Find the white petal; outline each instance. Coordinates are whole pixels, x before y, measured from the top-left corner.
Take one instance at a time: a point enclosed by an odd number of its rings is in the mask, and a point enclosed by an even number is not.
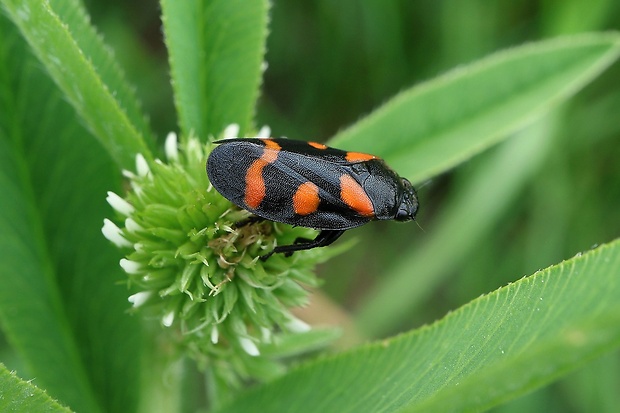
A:
[[[138,153],[136,156],[136,170],[139,176],[146,176],[150,171],[150,169],[146,160],[142,154]]]
[[[131,218],[127,218],[125,221],[125,227],[129,232],[134,233],[145,230],[145,229],[138,224]]]
[[[106,200],[112,208],[121,214],[127,216],[134,212],[135,208],[128,202],[115,193],[108,190]]]
[[[123,169],[122,171],[122,175],[126,178],[131,179],[133,179],[137,176],[134,173],[128,170]]]
[[[176,133],[170,132],[167,136],[165,142],[165,153],[168,160],[178,160],[178,141]]]
[[[132,295],[128,297],[128,301],[131,303],[134,308],[136,308],[142,305],[151,297],[152,293],[152,292],[143,291]]]
[[[118,247],[131,247],[133,244],[123,237],[121,230],[113,222],[106,218],[104,220],[104,224],[102,228],[102,232],[106,239],[110,241]]]
[[[249,339],[244,337],[240,337],[239,342],[244,351],[251,356],[258,356],[260,353],[258,348],[253,341]]]
[[[211,331],[211,341],[213,344],[217,344],[219,340],[219,332],[217,328],[218,327],[213,327]]]
[[[144,268],[143,265],[137,262],[133,261],[124,258],[120,260],[120,265],[126,273],[131,274],[138,274],[142,272]]]
[[[162,323],[165,327],[169,327],[173,324],[174,318],[174,312],[169,312],[168,314],[164,315],[164,317],[162,319]]]
[[[239,125],[234,123],[229,125],[224,129],[223,135],[223,139],[229,139],[238,137],[239,131]]]
[[[264,138],[269,138],[271,135],[271,130],[269,126],[265,125],[258,131],[257,137]]]
[[[304,332],[311,330],[311,326],[308,324],[297,318],[291,316],[290,320],[285,324],[285,327],[290,331],[299,333]]]

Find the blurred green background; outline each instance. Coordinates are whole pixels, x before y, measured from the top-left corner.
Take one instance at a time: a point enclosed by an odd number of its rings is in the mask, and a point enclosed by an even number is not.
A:
[[[513,164],[497,161],[518,149],[512,139],[429,182],[418,183],[421,205],[418,224],[377,223],[349,232],[343,240],[357,239],[355,246],[321,267],[326,293],[348,311],[362,333],[372,338],[388,335],[426,324],[484,293],[617,237],[620,232],[620,65],[616,64],[566,105],[514,138],[525,139],[529,136],[547,142],[531,154],[516,151]],[[334,0],[330,1],[273,1],[263,92],[257,110],[257,126],[270,125],[274,136],[325,141],[405,88],[506,47],[569,33],[620,29],[620,2],[609,0],[472,1]],[[86,2],[94,21],[135,85],[160,139],[177,127],[157,1],[90,1]],[[620,357],[613,353],[559,382],[494,411],[553,411],[562,412],[615,411],[620,404]],[[397,316],[376,319],[374,309],[389,307],[391,276],[410,282],[416,294]],[[417,250],[413,264],[397,264]]]

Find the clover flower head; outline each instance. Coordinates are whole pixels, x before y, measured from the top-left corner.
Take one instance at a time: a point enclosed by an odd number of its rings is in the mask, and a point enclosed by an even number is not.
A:
[[[122,171],[128,180],[130,191],[124,197],[109,191],[106,199],[124,226],[120,226],[105,218],[102,233],[115,245],[128,251],[119,264],[127,275],[132,293],[129,297],[132,310],[154,314],[171,337],[203,366],[211,366],[219,377],[233,385],[244,379],[260,379],[260,375],[252,370],[253,360],[261,356],[261,347],[274,345],[280,336],[308,333],[309,326],[292,315],[288,309],[308,304],[308,288],[320,284],[313,273],[313,266],[327,256],[322,250],[299,252],[288,258],[278,253],[264,262],[258,258],[277,244],[289,244],[299,237],[313,237],[312,230],[264,221],[241,225],[250,215],[223,198],[208,182],[204,166],[213,144],[203,144],[193,137],[178,141],[176,134],[172,133],[166,137],[164,148],[167,162],[156,161],[149,164],[144,156],[136,155],[136,172]],[[224,132],[222,137],[238,136],[239,127],[231,124]],[[263,128],[260,134],[269,134],[269,128]]]

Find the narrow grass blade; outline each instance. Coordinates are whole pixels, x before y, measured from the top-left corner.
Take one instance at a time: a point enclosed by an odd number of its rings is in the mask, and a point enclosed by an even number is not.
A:
[[[181,130],[186,135],[193,131],[203,140],[216,136],[230,123],[239,123],[241,136],[251,128],[263,70],[268,18],[268,1],[220,0],[199,1],[195,0],[182,1],[162,0],[162,8],[166,42],[169,51],[172,80]]]
[[[605,34],[591,34],[558,38],[502,51],[480,61],[457,69],[447,74],[403,92],[362,120],[336,135],[330,143],[336,146],[374,153],[388,160],[389,164],[402,175],[415,182],[423,181],[449,169],[494,144],[571,96],[592,80],[617,59],[620,53],[620,36],[615,33]]]
[[[77,2],[43,2],[36,0],[2,0],[5,9],[47,71],[84,122],[118,164],[124,169],[134,169],[135,155],[140,152],[149,160],[152,156],[143,136],[151,138],[143,116],[129,86],[126,85],[115,63],[90,25],[84,12]]]

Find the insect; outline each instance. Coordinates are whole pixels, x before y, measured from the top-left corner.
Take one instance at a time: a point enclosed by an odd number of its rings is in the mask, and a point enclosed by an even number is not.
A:
[[[314,240],[299,238],[291,245],[276,246],[273,251],[261,257],[264,261],[274,253],[285,253],[289,255],[296,251],[329,245],[339,238],[346,230],[360,226],[374,220],[388,220],[405,221],[414,220],[419,206],[415,189],[408,180],[399,176],[381,159],[373,155],[335,149],[319,143],[269,138],[236,138],[216,141],[218,145],[208,157],[206,169],[210,181],[217,191],[234,204],[255,214],[258,218],[321,230]]]

